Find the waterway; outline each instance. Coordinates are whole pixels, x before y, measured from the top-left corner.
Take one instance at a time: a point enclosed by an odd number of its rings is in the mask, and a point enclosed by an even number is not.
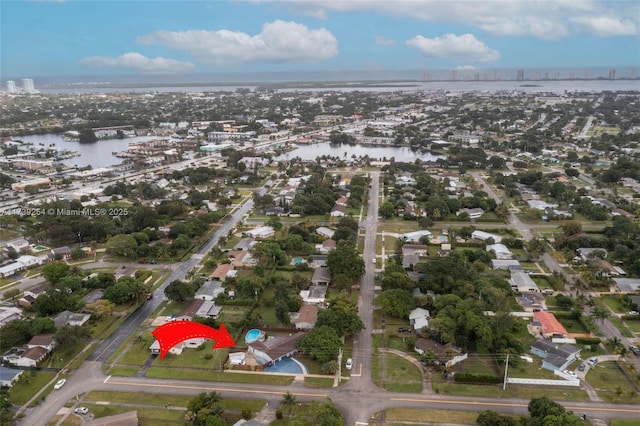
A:
[[[130,138],[120,139],[103,139],[93,143],[81,143],[74,141],[67,141],[63,139],[62,135],[54,134],[47,134],[43,135],[32,135],[15,137],[14,139],[47,147],[52,146],[56,148],[79,152],[80,156],[67,159],[60,161],[70,167],[74,166],[83,167],[90,165],[94,168],[116,165],[121,163],[122,159],[115,157],[112,153],[127,150],[130,143],[146,141],[159,138],[156,136],[138,136]]]
[[[314,160],[318,157],[324,156],[337,157],[345,159],[353,157],[364,157],[366,154],[370,159],[383,161],[393,158],[397,161],[404,162],[413,162],[418,158],[424,161],[433,161],[444,157],[418,151],[413,151],[407,147],[382,147],[357,145],[353,146],[347,145],[333,146],[327,142],[307,145],[296,145],[298,149],[283,154],[273,158],[276,160],[287,160],[295,157],[299,157],[304,160]]]

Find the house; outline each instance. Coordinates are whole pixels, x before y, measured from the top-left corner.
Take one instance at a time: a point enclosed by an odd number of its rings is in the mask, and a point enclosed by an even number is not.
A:
[[[322,236],[330,239],[334,236],[335,232],[334,230],[326,227],[319,227],[316,229],[316,233]]]
[[[213,301],[219,294],[224,293],[224,287],[222,287],[222,281],[216,280],[213,280],[204,282],[202,285],[196,292],[194,298],[209,301]]]
[[[419,230],[421,231],[417,231],[409,233],[401,234],[400,237],[405,243],[418,243],[422,237],[429,239],[432,237],[432,233],[430,231],[426,230]]]
[[[601,259],[607,258],[608,253],[606,249],[602,248],[578,248],[577,251],[582,260],[586,262],[596,259],[603,258]]]
[[[330,216],[333,217],[344,217],[346,213],[346,207],[344,206],[338,205],[334,205],[330,212]]]
[[[300,309],[299,312],[293,322],[296,328],[300,330],[308,330],[313,328],[317,320],[319,309],[317,305],[311,305],[303,304]]]
[[[217,319],[221,312],[222,307],[215,305],[214,301],[205,300],[197,311],[195,315],[196,317]]]
[[[217,266],[215,270],[208,277],[214,280],[218,280],[223,282],[229,277],[235,276],[236,273],[232,264],[222,264]]]
[[[6,243],[6,247],[11,250],[12,250],[17,253],[20,253],[29,249],[30,245],[28,241],[26,239],[22,238],[17,238],[12,240],[11,240]]]
[[[542,311],[535,311],[533,314],[533,320],[530,329],[536,334],[548,339],[555,337],[567,337],[568,333],[562,324],[558,321],[553,313]]]
[[[321,306],[325,304],[325,298],[327,291],[328,287],[325,285],[311,285],[308,290],[301,290],[299,293],[304,303],[314,305]]]
[[[623,293],[635,293],[640,291],[640,278],[613,278],[612,280],[615,284],[618,292]]]
[[[533,281],[529,275],[524,272],[520,271],[512,271],[510,279],[511,286],[514,291],[518,293],[531,292],[539,292],[537,284]]]
[[[501,244],[492,244],[486,246],[485,249],[488,252],[493,252],[497,260],[511,260],[513,255],[509,249],[505,245]]]
[[[6,324],[12,321],[17,319],[21,319],[23,315],[22,310],[16,307],[8,307],[0,306],[0,328]]]
[[[328,257],[325,253],[320,255],[312,255],[308,257],[312,260],[309,266],[313,268],[317,268],[326,267],[327,265]]]
[[[429,311],[422,308],[415,308],[410,312],[409,316],[409,320],[410,324],[414,326],[414,330],[419,331],[424,327],[428,327],[428,320],[430,317]]]
[[[134,410],[116,415],[98,418],[85,423],[83,423],[87,426],[139,426],[139,421],[137,411]]]
[[[515,298],[517,302],[523,309],[526,312],[547,311],[546,301],[544,295],[540,293],[536,292],[524,292],[519,296]]]
[[[259,364],[263,366],[266,365],[272,365],[273,363],[286,357],[290,357],[297,353],[297,341],[306,333],[302,332],[298,332],[292,334],[275,336],[269,338],[262,342],[257,340],[248,344],[248,351],[253,354]]]
[[[41,257],[37,257],[30,255],[20,255],[16,260],[16,262],[22,263],[27,268],[32,266],[41,265],[45,262],[45,258]]]
[[[630,295],[629,297],[631,304],[630,303],[631,310],[640,311],[640,296],[636,295]]]
[[[49,286],[44,284],[36,286],[24,291],[23,294],[26,296],[30,296],[35,299],[44,294],[45,294],[46,290],[52,287]]]
[[[340,196],[335,202],[336,205],[341,206],[347,207],[348,203],[348,198],[344,196]]]
[[[58,328],[65,326],[82,326],[90,319],[91,315],[87,313],[75,313],[68,311],[63,311],[58,314],[53,318],[54,322]]]
[[[247,251],[251,249],[256,242],[253,238],[247,238],[249,237],[241,239],[234,247],[234,250],[239,251]]]
[[[320,244],[316,244],[315,247],[316,251],[320,252],[321,253],[328,253],[333,250],[335,249],[337,244],[335,240],[334,240],[329,239],[322,242],[324,243]]]
[[[413,268],[420,260],[420,256],[417,254],[406,254],[408,255],[403,255],[402,260],[402,267],[405,269],[409,270]]]
[[[471,237],[476,240],[482,241],[486,241],[490,239],[490,238],[493,239],[494,243],[499,243],[502,241],[502,237],[482,231],[477,230],[472,232]]]
[[[330,284],[331,280],[331,276],[329,268],[325,267],[321,267],[314,270],[313,275],[311,281],[314,285],[322,285],[326,286]]]
[[[477,219],[481,217],[485,211],[481,208],[470,208],[472,209],[464,208],[457,210],[456,215],[459,216],[464,213],[468,213],[467,214],[470,219]]]
[[[275,235],[275,231],[273,227],[269,226],[262,226],[246,232],[246,234],[252,238],[257,239],[261,239],[268,238],[274,235]]]
[[[520,265],[519,261],[515,260],[492,259],[491,261],[493,270],[508,270],[513,266],[520,266]]]
[[[0,365],[0,388],[10,388],[17,381],[24,370],[16,369],[11,368]]]
[[[25,269],[26,267],[23,263],[19,262],[13,262],[9,264],[1,267],[0,268],[0,278],[7,278],[16,274],[21,271]]]
[[[102,289],[95,289],[91,291],[88,294],[83,297],[85,304],[89,304],[97,301],[98,300],[102,299],[104,294],[104,290]]]
[[[426,256],[428,248],[427,245],[421,244],[403,244],[402,247],[402,252],[403,256],[411,255]]]
[[[414,351],[421,355],[430,352],[435,356],[434,365],[446,365],[449,367],[467,358],[467,353],[463,354],[460,349],[450,344],[443,345],[433,340],[420,337],[414,342]]]
[[[57,248],[51,250],[50,254],[48,257],[52,260],[67,260],[71,258],[71,250],[68,246],[65,246]]]
[[[14,366],[23,367],[36,367],[38,362],[42,361],[46,357],[49,352],[48,350],[39,346],[29,349],[26,346],[21,348],[14,348],[9,351],[3,356],[3,360]]]
[[[185,308],[176,315],[175,320],[190,320],[194,318],[199,310],[205,302],[203,299],[193,299]]]
[[[54,334],[41,334],[33,337],[26,345],[28,349],[37,347],[41,347],[47,349],[47,351],[51,351],[55,346],[55,341]]]
[[[247,355],[243,352],[236,352],[234,353],[229,353],[228,358],[230,364],[233,365],[245,365],[245,355]]]
[[[270,206],[272,207],[268,207],[264,210],[264,214],[267,216],[280,216],[284,214],[284,208],[283,208],[279,206]]]
[[[558,345],[543,339],[540,339],[531,345],[530,350],[531,353],[542,358],[542,367],[551,371],[559,370],[561,371],[566,369],[580,354],[580,349],[569,344]]]

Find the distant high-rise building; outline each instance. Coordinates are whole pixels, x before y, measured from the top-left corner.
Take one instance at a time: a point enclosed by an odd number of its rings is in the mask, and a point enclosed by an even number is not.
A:
[[[8,80],[7,83],[7,89],[8,93],[16,93],[17,91],[15,81],[11,80]]]
[[[493,79],[494,81],[498,81],[499,79],[498,71],[496,70],[494,70]]]
[[[517,81],[523,81],[524,79],[524,69],[518,69],[517,72]]]
[[[34,93],[36,92],[33,79],[27,78],[23,78],[25,79],[22,79],[23,86],[23,90],[27,93]]]
[[[632,79],[636,79],[637,77],[637,69],[636,67],[632,67],[630,73],[630,78]]]
[[[453,69],[455,70],[451,70],[451,78],[449,78],[453,81],[456,81],[457,79],[457,70]]]
[[[611,80],[615,80],[616,76],[616,70],[614,69],[610,69],[609,72],[608,78]]]

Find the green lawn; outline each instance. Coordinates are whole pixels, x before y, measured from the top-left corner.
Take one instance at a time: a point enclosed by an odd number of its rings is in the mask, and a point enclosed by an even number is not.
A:
[[[305,386],[315,388],[329,388],[333,387],[334,379],[333,377],[322,378],[314,377],[304,377]]]
[[[12,403],[20,406],[25,404],[41,389],[57,375],[52,372],[43,372],[25,371],[9,391],[9,397]],[[54,388],[51,386],[42,395],[46,395]]]
[[[283,376],[271,374],[262,374],[258,373],[252,374],[242,373],[205,371],[201,370],[184,368],[182,369],[175,369],[156,367],[150,367],[147,372],[147,377],[152,378],[182,379],[185,380],[203,380],[217,382],[248,383],[283,386],[291,384],[294,378],[291,376]]]
[[[464,424],[475,425],[477,417],[479,413],[475,412],[471,412],[447,410],[435,410],[408,408],[394,408],[385,410],[384,416],[386,423],[390,425],[401,424],[404,422],[417,422],[429,424]],[[381,417],[381,413],[376,413],[373,417],[377,419]],[[509,416],[517,420],[520,416]]]
[[[209,341],[205,341],[201,347],[197,348],[185,348],[180,355],[176,355],[168,353],[164,359],[157,358],[153,361],[152,366],[164,368],[168,367],[187,368],[196,368],[208,372],[218,371],[226,360],[229,352],[229,348],[218,349],[212,350],[213,342]],[[143,348],[142,351],[148,354],[148,349]],[[210,354],[211,358],[207,359]]]
[[[617,295],[604,295],[600,298],[605,304],[615,312],[620,313],[624,313],[629,311],[629,307],[624,304],[623,296]]]
[[[135,375],[140,369],[140,367],[123,366],[115,365],[108,370],[108,374],[115,376],[121,376],[130,377]]]
[[[510,385],[506,390],[502,390],[502,385],[479,385],[448,383],[434,383],[432,386],[434,390],[441,394],[474,396],[483,397],[490,395],[496,398],[519,398],[527,401],[533,398],[547,397],[551,399],[558,400],[587,401],[590,399],[584,390],[577,390],[559,389],[544,387],[531,387]]]
[[[166,425],[183,425],[186,409],[144,408],[133,406],[127,406],[114,404],[104,405],[87,404],[85,405],[96,418],[106,417],[131,411],[136,410],[138,414],[139,425],[146,426],[154,426],[159,424]]]
[[[613,419],[610,424],[612,426],[640,426],[640,420],[626,419]]]
[[[603,400],[611,402],[638,403],[639,399],[638,396],[632,396],[633,386],[626,378],[617,362],[616,361],[598,363],[595,367],[590,370],[586,377],[587,382],[596,389],[597,393]]]
[[[186,407],[188,403],[192,398],[191,396],[186,396],[166,394],[154,394],[142,392],[135,393],[127,392],[103,391],[91,391],[83,398],[87,401],[108,401],[112,403],[126,403],[128,404],[134,402],[137,404],[146,405],[154,405],[163,406],[166,404],[176,407]]]

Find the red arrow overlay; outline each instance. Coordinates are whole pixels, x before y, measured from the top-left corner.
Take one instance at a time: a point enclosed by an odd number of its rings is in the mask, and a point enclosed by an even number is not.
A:
[[[161,325],[152,332],[153,336],[158,340],[160,347],[160,359],[163,359],[171,348],[184,341],[194,338],[208,338],[216,341],[212,349],[236,346],[235,342],[226,329],[223,323],[220,324],[219,330],[196,322],[184,320],[177,320]]]

